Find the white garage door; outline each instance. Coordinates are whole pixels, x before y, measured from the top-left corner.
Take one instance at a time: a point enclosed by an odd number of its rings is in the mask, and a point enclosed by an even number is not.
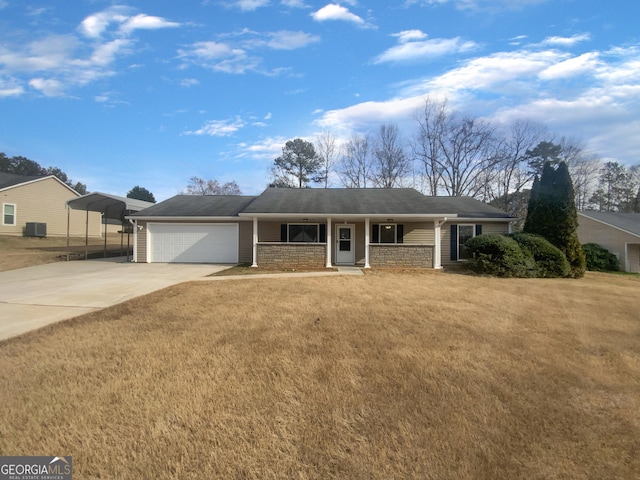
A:
[[[205,263],[238,263],[238,224],[192,224],[188,225],[182,224],[148,224],[150,262]]]

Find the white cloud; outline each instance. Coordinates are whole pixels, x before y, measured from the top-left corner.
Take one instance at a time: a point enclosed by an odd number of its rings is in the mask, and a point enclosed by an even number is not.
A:
[[[114,6],[85,18],[81,23],[78,29],[85,36],[91,38],[100,38],[109,28],[113,24],[119,26],[114,33],[119,36],[127,36],[136,30],[151,30],[167,28],[174,28],[181,25],[178,23],[169,21],[161,17],[140,14],[132,15],[132,9],[128,7],[118,6]]]
[[[418,30],[412,30],[393,35],[399,38],[399,45],[392,47],[381,54],[374,59],[374,63],[399,62],[406,62],[423,59],[428,59],[475,50],[478,46],[475,42],[463,40],[459,37],[448,39],[442,38],[414,41],[414,39],[425,38],[427,34],[424,34]]]
[[[60,81],[53,79],[34,78],[29,81],[29,85],[33,88],[42,92],[46,96],[59,96],[64,95],[65,87]]]
[[[145,15],[146,14],[140,14],[129,18],[122,24],[120,31],[127,35],[131,33],[135,30],[153,30],[167,28],[175,28],[181,25],[178,23],[169,21],[161,17]]]
[[[190,87],[195,86],[200,84],[199,80],[192,78],[185,78],[180,81],[180,85],[184,87]]]
[[[266,160],[271,161],[282,154],[282,149],[288,139],[281,137],[268,137],[252,144],[246,143],[242,143],[238,144],[238,149],[242,152],[241,157],[249,156],[250,157],[259,160]]]
[[[226,137],[230,136],[237,131],[241,129],[246,125],[245,121],[238,117],[234,119],[220,120],[212,120],[207,122],[199,130],[185,132],[186,135],[204,135],[220,137]]]
[[[521,9],[529,5],[533,5],[543,3],[550,0],[405,0],[405,6],[420,5],[440,5],[448,3],[453,3],[458,10],[471,10],[475,11],[504,9],[515,10]]]
[[[190,63],[206,68],[225,73],[241,74],[249,71],[256,70],[261,60],[251,56],[250,57],[244,49],[235,47],[230,44],[212,41],[205,42],[196,42],[187,49],[182,49],[178,51],[179,57]]]
[[[399,85],[396,96],[385,101],[359,103],[343,108],[322,112],[313,124],[338,131],[370,131],[385,122],[404,123],[408,131],[415,127],[413,118],[427,96],[437,100],[447,97],[453,109],[464,108],[465,112],[500,122],[526,118],[542,122],[560,134],[577,134],[588,142],[588,147],[596,151],[607,151],[623,163],[636,163],[640,155],[640,144],[635,133],[640,125],[637,116],[640,109],[640,47],[628,47],[574,55],[553,50],[522,49],[510,52],[499,52],[469,60],[445,73],[416,80]],[[557,83],[559,79],[568,81],[566,88],[559,88]]]
[[[105,32],[111,23],[124,23],[129,18],[128,13],[132,10],[127,7],[115,6],[105,10],[88,16],[82,21],[78,29],[84,35],[91,38],[98,38]]]
[[[599,64],[599,57],[598,53],[590,52],[552,65],[540,72],[539,77],[544,80],[549,80],[564,79],[588,73],[596,73],[596,70]]]
[[[344,21],[353,23],[360,26],[364,26],[366,23],[361,17],[351,12],[345,7],[338,4],[328,4],[317,11],[312,13],[311,15],[314,20],[319,22],[328,21]]]
[[[260,33],[245,29],[237,33],[220,35],[228,40],[224,42],[213,41],[197,42],[178,51],[179,56],[186,62],[225,73],[241,74],[251,71],[270,76],[276,76],[288,72],[288,68],[276,68],[269,70],[262,68],[263,58],[249,53],[255,50],[266,48],[274,50],[293,50],[305,47],[320,40],[318,36],[298,31],[281,31]]]
[[[114,75],[113,65],[120,58],[133,52],[136,39],[130,38],[136,30],[178,27],[178,23],[168,21],[162,18],[143,14],[133,14],[133,10],[127,7],[115,6],[86,17],[77,28],[82,37],[75,34],[51,35],[21,44],[11,45],[7,43],[0,47],[0,75],[10,75],[48,96],[64,95],[68,88],[85,85],[98,79]],[[13,92],[26,91],[20,84],[21,89],[12,88]]]
[[[307,8],[307,6],[304,1],[305,0],[281,0],[281,4],[284,6],[292,8]]]
[[[269,38],[266,43],[267,46],[273,49],[280,50],[292,50],[305,47],[312,43],[320,42],[320,37],[300,31],[279,31],[266,34]]]
[[[564,37],[554,36],[548,37],[541,42],[540,46],[546,47],[547,46],[551,46],[564,47],[566,48],[571,47],[581,42],[588,41],[592,37],[587,33],[582,34],[577,34],[570,37]]]
[[[15,81],[11,79],[4,79],[0,78],[0,98],[14,96],[18,96],[24,93],[24,88]]]
[[[398,43],[406,43],[411,41],[424,40],[428,35],[420,30],[416,29],[411,30],[407,30],[397,33],[390,35],[398,38]]]
[[[238,8],[243,11],[253,11],[261,7],[269,5],[269,0],[237,0],[228,4],[228,5],[232,7]]]

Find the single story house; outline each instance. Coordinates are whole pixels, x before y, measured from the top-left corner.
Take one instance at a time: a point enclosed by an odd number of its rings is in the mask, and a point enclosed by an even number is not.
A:
[[[40,236],[66,236],[69,232],[70,236],[85,236],[87,220],[85,212],[73,211],[67,208],[67,201],[78,198],[80,194],[53,175],[45,176],[24,176],[0,172],[0,202],[2,217],[0,223],[0,235],[22,236],[29,233],[27,227],[33,228],[35,223],[38,230],[30,233]],[[101,237],[101,214],[92,212],[88,217],[88,231],[90,236]],[[66,229],[71,225],[70,232]]]
[[[387,266],[440,268],[465,259],[464,243],[470,238],[483,233],[507,233],[514,218],[498,209],[471,198],[459,197],[427,197],[413,189],[291,189],[269,188],[258,196],[200,196],[178,195],[127,217],[134,225],[134,262],[249,263],[253,266],[312,267],[331,267],[337,265],[359,265],[366,268]]]
[[[581,243],[595,243],[608,250],[618,257],[621,269],[627,272],[640,273],[640,214],[587,211],[578,212],[579,219],[578,236]]]

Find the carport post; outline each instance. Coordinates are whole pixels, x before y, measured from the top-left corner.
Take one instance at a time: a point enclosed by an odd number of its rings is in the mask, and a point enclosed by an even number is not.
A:
[[[107,206],[103,215],[104,227],[104,258],[108,257],[107,256],[107,228],[108,210],[108,206]]]
[[[69,261],[69,255],[70,235],[70,209],[71,209],[68,203],[66,204],[67,212],[67,234],[66,243],[67,253],[66,258],[67,256],[67,261]]]
[[[87,205],[86,213],[85,232],[85,260],[89,259],[88,258],[88,242],[89,222],[89,210]]]

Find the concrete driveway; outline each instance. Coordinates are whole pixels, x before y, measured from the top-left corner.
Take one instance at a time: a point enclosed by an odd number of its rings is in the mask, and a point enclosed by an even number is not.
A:
[[[122,258],[114,259],[61,262],[26,268],[0,272],[0,340],[15,336],[51,323],[101,309],[169,286],[187,281],[196,280],[230,267],[226,265],[180,264],[137,264],[125,262]]]

